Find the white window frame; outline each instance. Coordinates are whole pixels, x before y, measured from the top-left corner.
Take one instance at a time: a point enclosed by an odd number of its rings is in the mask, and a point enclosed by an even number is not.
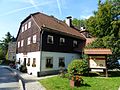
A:
[[[31,28],[31,21],[29,21],[28,24],[28,29]]]
[[[20,46],[20,40],[18,43],[18,49]]]
[[[37,35],[34,35],[33,38],[33,43],[36,43]]]
[[[73,47],[76,47],[78,44],[77,40],[74,40],[73,43]]]
[[[24,44],[24,40],[21,40],[21,46],[22,48]]]
[[[24,26],[22,26],[22,32],[24,32]]]
[[[52,44],[53,44],[53,36],[52,35],[48,35],[47,38],[47,43]],[[49,42],[49,41],[50,37],[52,42]]]
[[[31,43],[31,37],[28,37],[27,41],[27,45],[30,45]]]
[[[65,42],[65,38],[60,38],[60,44],[64,44]],[[63,39],[63,43],[62,41]]]
[[[27,24],[25,24],[25,30],[27,30]]]

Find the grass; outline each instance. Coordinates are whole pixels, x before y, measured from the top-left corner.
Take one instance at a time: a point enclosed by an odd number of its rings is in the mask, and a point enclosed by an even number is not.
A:
[[[82,87],[76,88],[78,87],[72,88],[70,87],[69,80],[66,78],[60,78],[59,76],[55,76],[55,77],[45,79],[38,81],[48,90],[118,90],[118,89],[120,85],[120,77],[107,77],[109,78],[101,77],[83,77],[84,81],[84,85],[80,86]]]

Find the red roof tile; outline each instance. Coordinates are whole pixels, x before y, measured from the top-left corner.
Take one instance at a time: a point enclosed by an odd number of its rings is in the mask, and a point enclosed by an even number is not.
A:
[[[111,49],[101,48],[95,48],[93,49],[84,49],[84,53],[90,55],[88,54],[92,54],[105,55],[112,54],[112,53]]]
[[[34,19],[38,25],[40,27],[44,26],[45,27],[55,30],[59,32],[65,33],[65,34],[80,38],[81,39],[86,40],[84,36],[78,31],[73,28],[70,27],[65,23],[63,21],[59,20],[58,19],[51,16],[46,15],[42,13],[36,13],[38,14],[34,14],[32,15]]]

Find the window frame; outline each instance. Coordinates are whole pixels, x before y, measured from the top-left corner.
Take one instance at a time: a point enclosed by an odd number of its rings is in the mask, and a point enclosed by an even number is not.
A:
[[[20,40],[18,43],[18,48],[20,48]]]
[[[27,26],[29,25],[25,24],[25,31],[26,31],[28,27]]]
[[[31,21],[29,21],[28,24],[28,29],[31,28]]]
[[[60,45],[66,44],[65,43],[65,38],[60,37]],[[62,41],[63,41],[63,42],[62,43]]]
[[[46,68],[53,68],[53,57],[46,57],[46,64],[45,65],[46,65]],[[49,61],[48,60],[49,60]],[[49,63],[48,62],[49,62]]]
[[[59,67],[65,67],[65,57],[59,57]],[[62,63],[63,60],[63,65]],[[61,60],[61,61],[60,62],[60,60]],[[61,64],[62,64],[62,65],[61,66]]]
[[[36,43],[37,41],[37,35],[35,35],[37,34],[33,35],[33,43]]]
[[[36,67],[36,58],[33,58],[33,60],[32,67]]]
[[[24,40],[21,40],[21,47],[25,46],[24,45]]]
[[[47,38],[47,43],[49,44],[53,44],[54,42],[53,36],[52,35],[48,35]],[[50,38],[52,42],[49,41]]]
[[[77,40],[73,40],[73,47],[77,47],[78,45],[78,41]]]
[[[30,45],[31,43],[31,37],[28,37],[27,41],[27,45]]]

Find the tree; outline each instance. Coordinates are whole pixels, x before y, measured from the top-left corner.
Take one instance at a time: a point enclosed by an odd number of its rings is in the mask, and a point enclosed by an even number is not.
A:
[[[11,32],[7,32],[7,34],[5,34],[5,38],[4,36],[3,40],[0,41],[0,47],[2,50],[3,55],[4,54],[2,58],[6,59],[5,58],[8,50],[8,43],[16,39],[9,33]]]
[[[119,57],[120,59],[120,17],[119,19],[120,15],[120,0],[107,0],[103,3],[99,0],[98,9],[95,13],[94,16],[90,17],[87,21],[86,26],[87,26],[87,30],[89,30],[89,31],[93,36],[97,37],[97,40],[92,43],[92,44],[86,47],[90,48],[111,48],[113,55],[109,58],[113,61],[116,61]]]
[[[76,18],[75,17],[72,21],[72,24],[76,27],[80,29],[80,27],[86,27],[86,20],[80,19],[82,20],[80,20]]]

